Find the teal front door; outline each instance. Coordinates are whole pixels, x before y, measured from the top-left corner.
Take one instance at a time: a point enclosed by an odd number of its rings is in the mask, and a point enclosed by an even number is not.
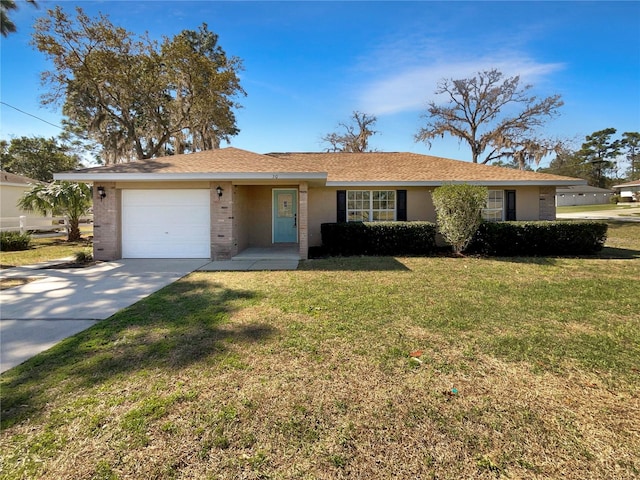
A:
[[[273,189],[273,243],[297,243],[297,190],[291,189]]]

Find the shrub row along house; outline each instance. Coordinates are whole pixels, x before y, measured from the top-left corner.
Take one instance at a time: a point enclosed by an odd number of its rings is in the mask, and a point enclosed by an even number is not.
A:
[[[446,183],[466,183],[486,186],[489,190],[488,204],[483,214],[489,220],[555,220],[555,187],[585,184],[580,179],[484,165],[411,153],[281,153],[261,154],[230,147],[220,149],[55,174],[55,179],[93,183],[94,187],[94,257],[100,260],[113,260],[121,258],[211,258],[215,260],[229,259],[248,247],[267,247],[281,245],[296,245],[301,259],[307,259],[309,247],[321,245],[321,223],[373,221],[436,221],[436,216],[431,197],[432,190]]]

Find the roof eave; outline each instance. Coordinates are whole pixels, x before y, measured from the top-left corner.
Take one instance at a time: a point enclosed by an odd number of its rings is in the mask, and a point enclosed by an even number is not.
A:
[[[469,184],[485,186],[563,186],[586,185],[588,181],[580,179],[571,180],[567,179],[503,180],[421,180],[403,181],[397,180],[383,181],[375,180],[367,181],[363,180],[353,181],[329,181],[327,172],[208,172],[176,173],[121,173],[107,172],[103,173],[87,171],[79,173],[69,172],[54,174],[54,180],[61,180],[91,183],[102,182],[156,182],[179,181],[229,181],[248,184],[253,182],[260,183],[281,183],[285,181],[306,181],[311,184],[332,187],[435,187],[447,184]]]

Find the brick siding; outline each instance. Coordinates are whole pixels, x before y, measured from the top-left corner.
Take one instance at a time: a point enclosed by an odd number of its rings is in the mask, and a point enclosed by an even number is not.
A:
[[[309,244],[308,239],[308,186],[307,182],[301,182],[299,185],[299,195],[298,218],[299,251],[300,259],[308,259],[308,253]]]
[[[234,200],[235,192],[231,182],[212,182],[211,187],[211,258],[214,260],[228,260],[237,254],[237,242],[234,236]],[[223,189],[222,196],[218,197],[216,189],[219,186]]]
[[[539,216],[540,220],[556,220],[556,210],[555,201],[556,187],[554,186],[546,187],[542,186],[539,190],[540,199],[539,208]]]
[[[115,188],[115,183],[109,182],[95,183],[93,190],[93,202],[94,220],[97,220],[93,227],[93,243],[94,259],[104,261],[109,261],[121,258],[121,218],[120,214],[121,210],[121,191]],[[106,195],[104,198],[100,198],[97,191],[98,186],[104,187]]]

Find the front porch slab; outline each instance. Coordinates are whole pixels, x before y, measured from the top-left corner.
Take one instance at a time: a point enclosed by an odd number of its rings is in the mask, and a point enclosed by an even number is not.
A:
[[[250,247],[240,252],[232,258],[232,261],[261,260],[293,260],[297,261],[300,260],[299,248],[297,244],[288,244],[286,245],[276,245],[268,247]]]
[[[213,261],[199,268],[199,271],[267,271],[296,270],[300,261],[299,248],[298,244],[288,244],[284,245],[276,245],[268,247],[251,247],[242,251],[230,260]]]
[[[234,258],[233,260],[219,261],[213,261],[199,268],[198,271],[278,271],[297,270],[299,259],[249,259],[239,260]]]

